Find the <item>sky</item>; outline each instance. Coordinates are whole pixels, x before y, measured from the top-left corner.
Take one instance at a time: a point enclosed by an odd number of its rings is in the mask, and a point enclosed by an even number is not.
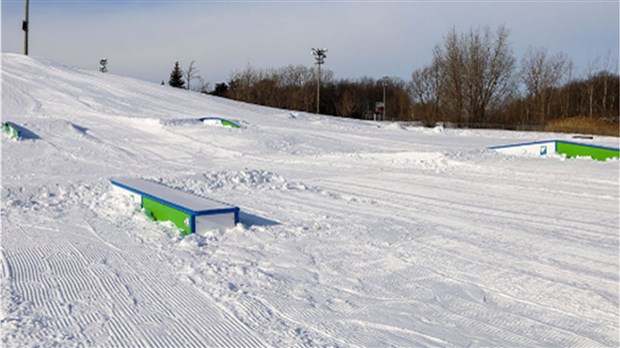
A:
[[[617,71],[619,44],[619,1],[324,1],[136,1],[72,0],[56,1],[30,0],[30,22],[29,53],[33,56],[42,56],[63,64],[98,70],[100,58],[108,58],[109,72],[155,82],[167,81],[176,60],[186,69],[193,60],[199,75],[213,87],[215,83],[227,81],[233,72],[242,70],[249,65],[255,68],[276,68],[288,65],[313,65],[312,48],[328,48],[324,67],[334,72],[334,78],[356,79],[366,76],[378,79],[387,76],[409,80],[413,71],[430,64],[434,48],[452,28],[461,33],[487,26],[493,31],[502,24],[509,29],[511,47],[518,62],[529,48],[545,47],[549,53],[563,52],[573,61],[577,73],[584,72],[597,57],[611,57]],[[21,24],[24,19],[24,0],[1,0],[1,40],[2,52],[22,53],[24,37]]]

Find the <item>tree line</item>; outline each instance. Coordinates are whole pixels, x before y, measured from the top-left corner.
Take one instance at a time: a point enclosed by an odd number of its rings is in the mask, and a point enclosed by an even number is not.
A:
[[[463,34],[453,29],[435,46],[430,64],[414,71],[409,82],[395,77],[376,80],[370,77],[355,79],[334,79],[334,72],[324,68],[321,72],[320,97],[320,112],[324,114],[361,119],[372,119],[376,103],[385,100],[386,120],[422,122],[430,126],[440,122],[449,122],[459,126],[516,128],[526,126],[543,126],[552,120],[580,117],[602,120],[617,124],[620,116],[620,77],[618,73],[618,62],[609,56],[592,60],[584,73],[577,74],[569,57],[562,52],[551,54],[544,48],[530,48],[518,61],[510,48],[508,28],[501,26],[494,30],[487,27],[471,29]],[[232,73],[228,81],[216,84],[210,94],[256,104],[308,112],[316,112],[316,66],[291,65],[279,68],[259,69],[248,65],[243,69]],[[192,66],[181,75],[192,77]],[[202,93],[207,91],[202,82]]]
[[[576,77],[571,59],[564,53],[551,54],[544,48],[529,48],[518,63],[508,44],[509,32],[501,25],[494,33],[488,28],[472,30],[464,34],[458,34],[454,29],[446,36],[443,42],[435,47],[431,64],[415,71],[409,84],[413,106],[413,118],[428,122],[445,121],[475,127],[482,127],[502,125],[525,126],[546,125],[550,120],[584,117],[601,119],[617,123],[620,115],[618,65],[610,56],[593,60],[583,75]]]
[[[287,109],[310,112],[316,112],[316,98],[317,80],[315,68],[301,65],[290,65],[285,67],[266,69],[259,69],[249,66],[239,71],[232,73],[228,82],[216,84],[215,89],[211,94],[251,103]],[[333,71],[323,68],[321,72],[320,95],[320,113],[330,115],[363,119],[372,119],[375,108],[375,103],[383,100],[383,91],[385,91],[389,112],[394,120],[410,120],[412,102],[406,81],[396,78],[392,78],[385,80],[376,80],[369,77],[365,77],[355,80],[345,79],[335,80]]]

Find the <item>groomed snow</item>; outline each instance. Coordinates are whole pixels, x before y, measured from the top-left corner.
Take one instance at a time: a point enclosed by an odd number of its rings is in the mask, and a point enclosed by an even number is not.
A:
[[[587,347],[619,346],[619,161],[511,156],[484,149],[489,146],[550,139],[569,139],[571,135],[481,130],[428,129],[307,114],[245,104],[114,75],[68,67],[43,59],[2,53],[2,121],[12,121],[29,131],[21,142],[2,137],[1,330],[5,347],[185,347],[334,346],[353,347],[496,346]],[[152,222],[129,201],[113,193],[110,177],[138,177],[241,207],[241,224],[232,229],[181,237],[172,224]],[[194,120],[206,116],[222,117],[242,124],[240,129],[215,127]],[[618,147],[618,138],[595,137],[590,143]]]

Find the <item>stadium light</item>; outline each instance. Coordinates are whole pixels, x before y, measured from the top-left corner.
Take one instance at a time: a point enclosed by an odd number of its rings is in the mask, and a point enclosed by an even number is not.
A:
[[[327,49],[320,49],[312,48],[312,53],[315,57],[316,63],[318,67],[317,74],[317,96],[316,109],[316,113],[319,114],[320,102],[320,68],[323,63],[324,65],[324,63],[326,56]]]

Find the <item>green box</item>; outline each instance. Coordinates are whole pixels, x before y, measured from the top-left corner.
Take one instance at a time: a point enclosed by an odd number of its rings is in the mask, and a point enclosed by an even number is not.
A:
[[[147,197],[142,196],[142,206],[145,210],[149,211],[151,215],[155,220],[160,221],[166,221],[168,220],[172,222],[180,229],[184,231],[187,236],[191,233],[190,223],[191,219],[191,215],[187,213],[174,208],[168,205],[163,204]]]
[[[590,157],[597,160],[604,161],[610,158],[616,158],[620,157],[620,150],[616,149],[598,146],[561,141],[556,141],[556,149],[557,153],[564,154],[569,158],[581,156],[586,157]]]

